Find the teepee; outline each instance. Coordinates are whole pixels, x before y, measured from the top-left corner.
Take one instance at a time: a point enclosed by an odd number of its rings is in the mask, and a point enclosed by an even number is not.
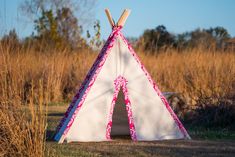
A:
[[[189,135],[182,124],[177,117],[143,65],[131,46],[123,35],[121,30],[130,12],[126,8],[117,23],[115,25],[110,13],[106,8],[106,13],[109,21],[112,27],[112,31],[108,39],[86,77],[79,90],[73,99],[63,118],[57,128],[55,140],[61,143],[65,140],[68,142],[79,141],[107,141],[111,140],[110,134],[112,126],[112,119],[115,105],[119,91],[122,90],[124,97],[126,112],[128,119],[129,129],[132,140],[137,141],[148,141],[170,139],[190,139]]]

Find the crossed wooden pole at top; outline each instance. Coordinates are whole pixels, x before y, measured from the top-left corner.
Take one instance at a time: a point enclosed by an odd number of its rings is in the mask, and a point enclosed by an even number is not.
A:
[[[119,26],[123,27],[131,11],[128,9],[124,9],[124,10],[117,23],[115,24],[114,20],[113,19],[109,10],[110,9],[105,9],[106,14],[108,18],[110,24],[112,28],[115,26]]]

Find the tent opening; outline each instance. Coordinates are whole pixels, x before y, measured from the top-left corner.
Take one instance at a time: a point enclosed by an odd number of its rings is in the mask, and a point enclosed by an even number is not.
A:
[[[127,111],[126,110],[126,106],[124,98],[124,95],[122,90],[121,88],[118,94],[117,100],[115,104],[112,118],[112,122],[111,135],[111,139],[120,139],[118,138],[125,139],[131,139],[129,127]]]

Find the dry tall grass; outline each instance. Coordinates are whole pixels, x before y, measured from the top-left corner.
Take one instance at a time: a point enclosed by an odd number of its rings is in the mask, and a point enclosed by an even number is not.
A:
[[[145,55],[141,55],[142,59],[150,73],[159,86],[162,91],[170,91],[180,93],[189,100],[189,105],[195,105],[199,103],[203,100],[209,100],[218,101],[219,99],[230,98],[234,98],[235,94],[235,52],[209,52],[197,50],[191,50],[179,53],[172,51],[158,55],[154,57],[150,57]]]
[[[1,59],[0,72],[0,156],[8,157],[17,156],[23,156],[21,157],[32,156],[39,157],[44,156],[45,151],[45,138],[47,110],[46,106],[48,98],[47,93],[44,89],[42,81],[38,79],[34,82],[32,79],[30,83],[31,85],[26,94],[25,92],[22,96],[23,90],[20,83],[26,80],[22,80],[21,73],[18,69],[14,69],[14,66],[17,61],[14,61],[14,63],[10,63],[10,56],[8,51],[1,49],[0,55]]]
[[[191,105],[195,105],[201,98],[206,98],[216,100],[219,98],[223,98],[234,97],[235,85],[235,53],[231,52],[207,52],[200,50],[192,50],[179,53],[173,50],[169,50],[169,51],[155,56],[151,55],[146,55],[143,53],[139,53],[140,58],[162,91],[170,91],[180,93],[189,100]],[[36,81],[43,80],[43,88],[48,94],[49,101],[60,101],[67,100],[69,101],[79,87],[89,69],[97,56],[97,53],[87,51],[83,52],[72,53],[65,51],[60,51],[44,53],[36,52],[31,49],[26,50],[24,49],[12,52],[8,49],[4,47],[1,47],[0,60],[1,80],[7,80],[0,82],[1,95],[6,96],[12,92],[23,100],[25,100],[32,86],[31,82]],[[34,90],[38,90],[39,88],[36,84]]]
[[[11,51],[6,47],[0,47],[0,65],[1,75],[0,73],[1,80],[7,80],[0,82],[0,90],[2,96],[8,96],[8,93],[13,93],[21,98],[25,100],[32,86],[32,81],[38,82],[39,80],[43,80],[43,89],[48,93],[49,101],[62,101],[68,97],[72,97],[73,90],[78,87],[82,80],[85,75],[89,69],[94,59],[97,54],[88,52],[78,53],[70,53],[66,51],[54,51],[44,54],[46,53],[37,52],[32,49],[20,49],[16,51]],[[35,83],[35,92],[40,88]]]
[[[45,145],[46,118],[46,112],[45,103],[43,99],[43,92],[41,87],[39,87],[40,93],[35,93],[32,88],[29,96],[28,103],[24,104],[20,98],[14,95],[11,98],[7,97],[1,97],[0,100],[0,156],[12,157],[13,156],[33,156],[40,157],[44,155]]]

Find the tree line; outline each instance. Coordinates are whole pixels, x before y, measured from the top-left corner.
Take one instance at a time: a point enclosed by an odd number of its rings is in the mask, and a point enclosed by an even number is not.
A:
[[[25,0],[21,5],[22,11],[28,18],[29,16],[34,24],[34,32],[29,36],[22,40],[20,40],[15,30],[10,31],[1,38],[1,43],[15,47],[25,45],[27,46],[32,45],[37,48],[46,50],[47,47],[52,48],[67,48],[72,50],[79,49],[99,47],[104,43],[100,38],[100,23],[97,19],[93,24],[93,36],[88,30],[84,31],[82,17],[75,16],[75,6],[72,0],[49,0],[45,1],[41,0]],[[179,34],[174,34],[168,31],[164,25],[160,25],[153,29],[146,29],[139,38],[128,38],[134,43],[134,47],[149,52],[153,53],[161,51],[165,51],[170,48],[176,49],[180,51],[187,49],[199,48],[217,50],[224,49],[224,42],[232,37],[224,27],[217,27],[206,29],[196,29],[190,32],[186,32]],[[81,0],[79,0],[80,12],[84,12],[89,13],[94,5]],[[82,7],[82,2],[86,4],[86,7]]]
[[[164,25],[160,25],[153,29],[148,29],[144,31],[144,32],[137,41],[137,45],[138,47],[148,51],[153,52],[164,51],[169,48],[173,48],[179,50],[198,48],[217,50],[219,50],[224,49],[224,45],[227,40],[231,38],[230,34],[228,32],[225,28],[219,26],[217,27],[206,29],[201,29],[199,28],[194,30],[190,32],[186,32],[179,34],[174,34],[169,32]]]

